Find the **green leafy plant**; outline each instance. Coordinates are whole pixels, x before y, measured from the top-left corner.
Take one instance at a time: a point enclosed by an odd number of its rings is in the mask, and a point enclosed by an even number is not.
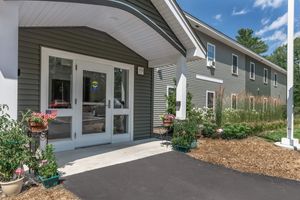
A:
[[[166,112],[169,114],[177,115],[176,114],[176,92],[172,92],[168,94],[170,95],[166,95],[165,97],[167,102],[167,108]],[[192,94],[189,92],[187,92],[187,97],[186,108],[187,116],[189,116],[189,114],[191,111],[193,107],[192,100]],[[173,79],[175,88],[176,88],[176,80],[175,78]]]
[[[217,125],[215,123],[209,122],[205,122],[203,125],[202,135],[205,137],[210,138],[215,138],[217,137],[216,128],[217,130]]]
[[[247,137],[251,132],[251,128],[248,126],[244,124],[226,124],[223,129],[223,133],[221,135],[222,139],[229,139],[227,140],[234,139],[242,139]]]
[[[172,140],[172,144],[173,148],[175,148],[180,147],[189,149],[191,146],[192,142],[196,140],[196,135],[198,130],[198,126],[196,121],[190,120],[186,120],[182,121],[176,121],[174,124],[174,134]]]
[[[14,120],[10,118],[10,117],[7,113],[9,108],[5,105],[0,105],[0,181],[11,181],[19,178],[19,176],[16,176],[16,170],[23,167],[23,165],[31,165],[31,153],[29,147],[30,138],[27,135],[27,129],[25,125],[25,117],[23,116],[21,121]]]
[[[47,179],[48,178],[58,175],[58,167],[54,153],[54,150],[53,145],[49,144],[48,143],[45,150],[41,152],[38,152],[41,150],[38,150],[36,157],[39,159],[39,163],[38,172],[39,176],[40,176]]]

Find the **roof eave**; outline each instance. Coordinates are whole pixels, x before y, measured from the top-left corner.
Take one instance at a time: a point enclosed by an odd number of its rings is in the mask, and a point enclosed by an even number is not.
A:
[[[218,31],[201,21],[193,16],[187,13],[185,13],[185,14],[188,19],[193,21],[199,25],[199,28],[202,28],[200,27],[207,29],[211,34],[223,39],[233,45],[233,47],[251,57],[257,60],[282,73],[287,74],[287,71],[279,66],[275,64],[261,56],[247,48],[233,40],[233,39]]]

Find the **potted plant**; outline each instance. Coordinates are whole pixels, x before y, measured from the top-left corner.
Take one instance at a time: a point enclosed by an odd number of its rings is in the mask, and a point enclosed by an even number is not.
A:
[[[51,145],[47,145],[45,151],[37,150],[38,151],[36,156],[39,161],[39,165],[37,169],[38,176],[45,188],[49,188],[55,186],[59,184],[59,179],[60,177],[58,171],[58,167],[54,153],[54,149],[52,145],[50,144]]]
[[[161,116],[161,120],[163,121],[163,126],[168,127],[172,126],[175,118],[176,117],[172,114],[165,114]]]
[[[174,124],[174,133],[171,143],[172,141],[172,145],[173,149],[183,152],[187,152],[190,151],[191,148],[195,148],[197,145],[197,141],[196,137],[198,129],[198,126],[196,121],[192,120],[185,120],[181,121],[176,121]]]
[[[30,165],[31,157],[31,153],[28,147],[30,140],[26,133],[26,128],[24,124],[25,119],[24,118],[19,122],[10,118],[10,117],[7,113],[8,107],[4,105],[0,105],[0,153],[1,157],[0,164],[0,184],[2,188],[3,193],[8,196],[12,196],[16,195],[20,193],[23,185],[24,174],[23,165]]]
[[[27,119],[29,126],[30,131],[34,133],[38,132],[42,132],[48,129],[48,124],[56,118],[57,114],[56,112],[51,112],[50,114],[42,113],[44,112],[39,113],[35,112],[32,112]]]

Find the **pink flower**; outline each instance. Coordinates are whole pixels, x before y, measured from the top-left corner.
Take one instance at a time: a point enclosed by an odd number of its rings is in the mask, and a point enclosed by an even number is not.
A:
[[[20,176],[24,174],[24,169],[20,167],[16,169],[15,174],[18,176]]]

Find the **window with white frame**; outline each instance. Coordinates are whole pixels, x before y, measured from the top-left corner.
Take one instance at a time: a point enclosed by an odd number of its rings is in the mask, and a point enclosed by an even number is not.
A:
[[[255,80],[255,63],[251,62],[250,63],[250,70],[249,75],[251,80]]]
[[[236,94],[232,94],[231,97],[231,108],[233,109],[237,109],[237,95]]]
[[[215,62],[215,45],[211,44],[212,43],[207,43],[207,64],[209,67],[210,62]]]
[[[263,111],[265,112],[267,109],[268,100],[269,99],[265,98],[263,100]]]
[[[268,84],[268,69],[264,68],[264,76],[263,80],[264,84]]]
[[[238,75],[238,56],[234,54],[232,54],[232,74],[237,75]]]
[[[255,110],[255,101],[254,96],[250,96],[249,99],[249,109],[251,110]]]
[[[274,85],[276,88],[278,84],[277,80],[278,82],[278,77],[276,72],[274,75]]]
[[[213,91],[206,91],[206,107],[209,108],[214,109],[215,105],[215,92]]]

